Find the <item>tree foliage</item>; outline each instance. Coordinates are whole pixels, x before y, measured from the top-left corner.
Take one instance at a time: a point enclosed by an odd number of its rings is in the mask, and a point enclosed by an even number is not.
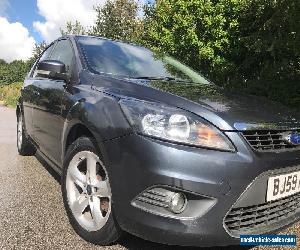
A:
[[[0,86],[3,85],[21,81],[23,80],[25,76],[28,71],[28,66],[26,62],[17,60],[10,63],[7,63],[2,60],[1,59],[0,66]]]
[[[241,8],[241,0],[222,0],[218,1],[196,0],[158,0],[154,5],[146,8],[146,27],[147,33],[146,38],[147,44],[154,48],[168,53],[175,56],[194,68],[208,75],[215,80],[220,81],[226,80],[234,67],[234,62],[231,57],[234,42],[237,36],[239,24],[238,21],[238,15]]]
[[[153,4],[147,5],[145,11],[143,43],[154,49],[168,53],[180,59],[190,66],[203,73],[218,84],[233,89],[237,89],[257,95],[263,95],[288,105],[300,108],[300,0],[158,0]]]
[[[69,35],[83,35],[87,34],[87,32],[86,28],[83,27],[80,22],[76,20],[74,23],[70,21],[66,23],[66,29],[59,28],[62,36]]]
[[[40,56],[45,49],[46,49],[47,45],[43,40],[41,43],[36,43],[34,48],[33,51],[32,55],[27,62],[29,70],[31,68],[36,61]]]
[[[143,27],[142,21],[138,16],[139,7],[138,3],[134,0],[109,0],[102,6],[100,5],[95,7],[97,14],[97,19],[95,24],[89,32],[89,34],[108,38],[120,40],[133,42],[138,41]]]
[[[5,62],[5,61],[0,59],[0,86],[17,82],[20,82],[24,80],[24,78],[29,71],[32,66],[46,47],[46,44],[47,43],[43,42],[39,44],[36,44],[31,57],[26,61],[18,60],[16,60],[10,63]]]
[[[289,79],[294,80],[300,78],[300,4],[300,0],[253,0],[246,1],[241,12],[239,21],[240,25],[239,34],[240,41],[239,52],[240,57],[236,64],[239,65],[239,72],[244,78],[257,80],[266,79]]]
[[[276,79],[299,79],[300,71],[300,0],[220,0],[216,1],[210,0],[157,0],[155,4],[146,7],[145,28],[147,32],[145,38],[146,44],[156,49],[167,52],[179,58],[194,68],[203,72],[218,83],[231,85],[238,82],[256,81]]]

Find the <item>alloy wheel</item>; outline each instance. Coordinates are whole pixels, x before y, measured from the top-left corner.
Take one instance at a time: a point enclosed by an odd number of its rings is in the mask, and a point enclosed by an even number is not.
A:
[[[111,212],[111,191],[107,172],[103,164],[95,153],[88,151],[81,151],[74,156],[70,162],[67,170],[66,185],[68,203],[71,210],[78,223],[87,231],[98,231],[105,225]]]

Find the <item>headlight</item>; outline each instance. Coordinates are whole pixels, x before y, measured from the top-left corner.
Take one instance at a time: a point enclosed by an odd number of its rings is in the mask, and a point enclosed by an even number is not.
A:
[[[150,136],[170,141],[186,144],[223,150],[234,151],[234,147],[227,137],[220,131],[212,125],[192,113],[176,108],[165,106],[159,106],[153,103],[134,100],[121,100],[120,104],[130,124],[140,133]]]

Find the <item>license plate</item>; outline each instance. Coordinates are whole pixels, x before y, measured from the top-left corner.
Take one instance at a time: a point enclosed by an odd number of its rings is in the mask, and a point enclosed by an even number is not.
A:
[[[270,201],[275,200],[289,196],[296,193],[300,191],[300,171],[299,171],[291,173],[271,177],[270,176],[268,180],[267,195],[267,201]]]

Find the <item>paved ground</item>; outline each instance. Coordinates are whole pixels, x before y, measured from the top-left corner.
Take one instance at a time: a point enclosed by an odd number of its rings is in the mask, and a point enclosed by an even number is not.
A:
[[[0,249],[97,249],[101,250],[116,249],[183,249],[178,247],[170,247],[145,241],[137,238],[133,236],[127,235],[117,244],[107,247],[101,247],[92,245],[84,241],[78,236],[74,232],[68,222],[63,207],[60,190],[59,177],[46,164],[34,157],[22,157],[18,156],[16,148],[16,138],[15,134],[16,126],[16,122],[14,110],[6,108],[0,105],[0,213]],[[300,224],[298,223],[288,229],[288,233],[297,233],[300,237]],[[239,247],[228,247],[223,249],[242,249]],[[195,248],[184,248],[190,250]]]

